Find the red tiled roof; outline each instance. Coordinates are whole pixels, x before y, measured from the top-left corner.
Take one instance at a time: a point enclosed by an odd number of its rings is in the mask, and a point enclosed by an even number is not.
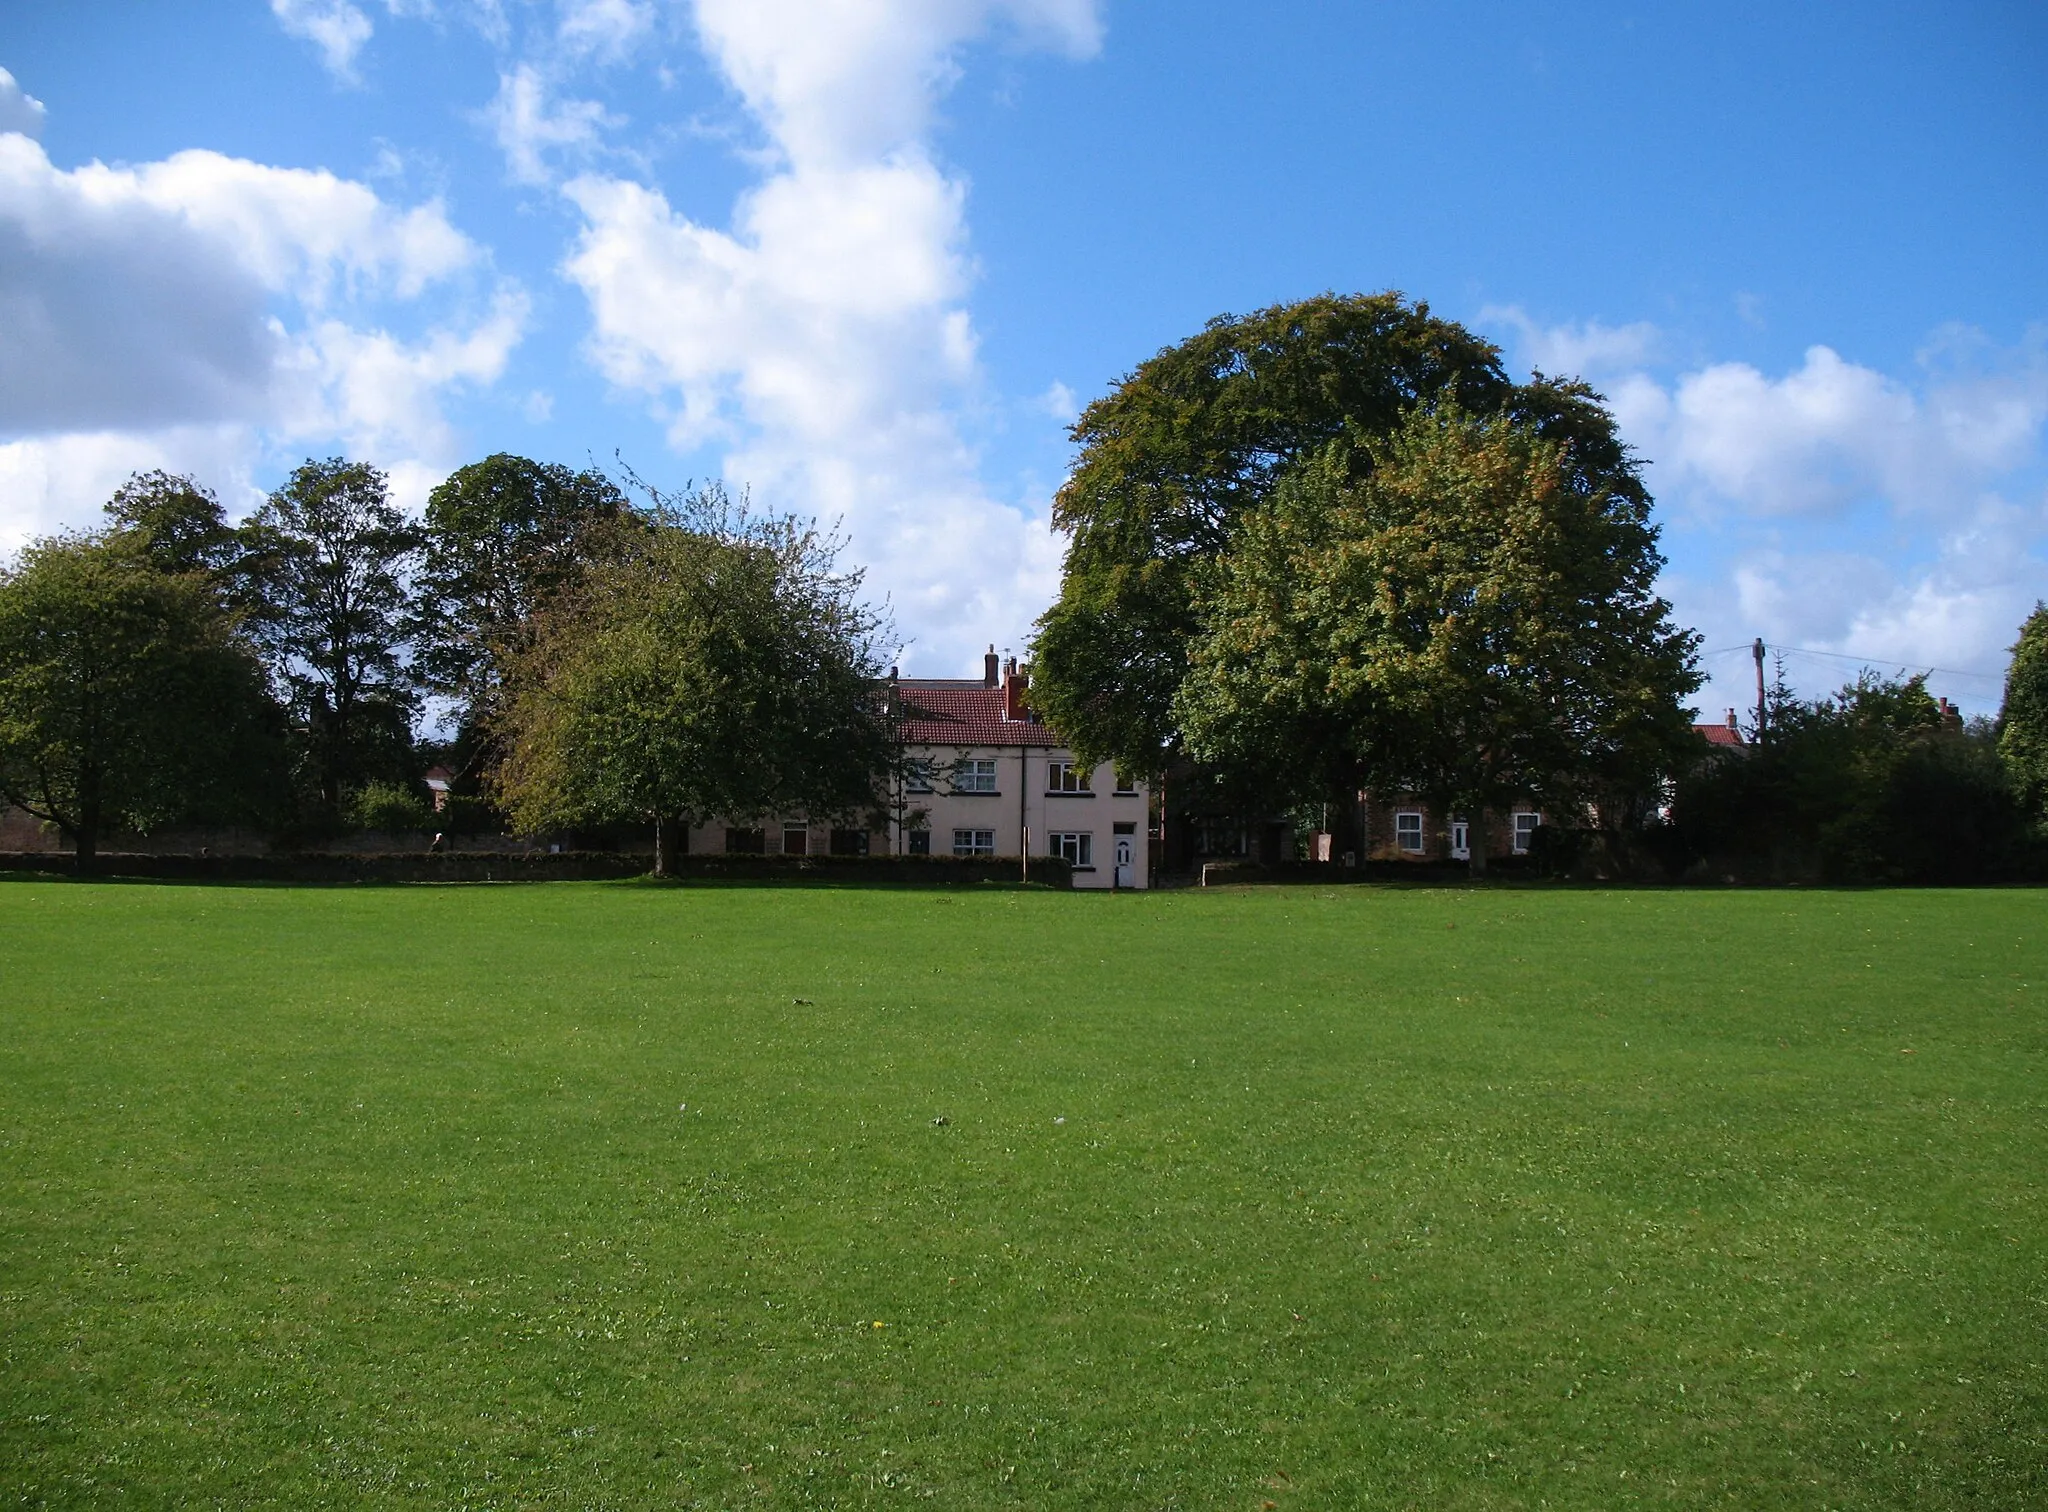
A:
[[[1692,728],[1711,745],[1740,748],[1745,744],[1738,730],[1724,723],[1712,723],[1708,724],[1697,724]]]
[[[924,684],[906,679],[899,684],[904,717],[904,740],[911,744],[1056,747],[1062,744],[1057,736],[1034,719],[1008,720],[1003,717],[1003,689],[955,683]]]

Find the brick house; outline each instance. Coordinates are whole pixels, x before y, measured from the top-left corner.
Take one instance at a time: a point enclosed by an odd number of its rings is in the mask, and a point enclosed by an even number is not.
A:
[[[908,775],[891,794],[890,817],[883,831],[849,830],[811,822],[801,814],[745,826],[717,820],[693,827],[687,841],[691,853],[950,855],[1018,859],[1054,855],[1069,863],[1076,888],[1146,888],[1151,884],[1150,795],[1144,783],[1123,781],[1109,764],[1084,768],[1028,708],[1028,674],[1012,659],[1003,664],[991,647],[981,679],[892,679],[891,697],[898,711]]]
[[[1426,801],[1411,795],[1381,796],[1369,793],[1361,795],[1360,809],[1367,859],[1385,861],[1470,860],[1475,839],[1483,838],[1487,857],[1527,854],[1535,830],[1544,822],[1544,811],[1534,803],[1518,802],[1505,811],[1489,811],[1484,837],[1475,836],[1475,826],[1465,815],[1443,813]]]

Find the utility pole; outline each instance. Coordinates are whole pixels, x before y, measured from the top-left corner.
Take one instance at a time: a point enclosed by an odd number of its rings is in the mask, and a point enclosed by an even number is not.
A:
[[[1756,683],[1756,728],[1758,739],[1762,737],[1765,728],[1766,708],[1766,691],[1764,665],[1766,648],[1762,639],[1758,636],[1753,643]]]

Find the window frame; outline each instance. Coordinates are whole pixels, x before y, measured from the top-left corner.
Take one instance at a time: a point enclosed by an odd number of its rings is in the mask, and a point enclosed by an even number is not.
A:
[[[953,830],[953,844],[952,855],[958,858],[989,858],[995,855],[995,833],[993,829],[958,827]],[[962,836],[970,837],[963,848]],[[986,837],[984,849],[981,837]]]
[[[935,792],[933,762],[929,757],[913,757],[905,762],[904,788],[907,793],[928,794]]]
[[[1046,796],[1055,797],[1095,797],[1092,786],[1093,770],[1071,760],[1048,760],[1045,785]]]
[[[1543,822],[1541,811],[1519,810],[1511,814],[1511,836],[1512,854],[1525,855],[1529,853],[1531,839],[1535,830],[1541,827]],[[1524,828],[1522,823],[1525,819],[1535,821]]]
[[[1047,855],[1052,858],[1066,861],[1073,870],[1092,870],[1092,831],[1058,831],[1049,833]]]
[[[996,758],[963,758],[955,761],[950,777],[950,792],[958,796],[1001,796],[997,785],[999,778],[999,766]],[[970,780],[977,782],[984,776],[987,782],[987,787],[965,785]]]
[[[1394,835],[1396,848],[1404,854],[1415,855],[1426,854],[1426,825],[1423,810],[1409,808],[1396,810],[1394,816]],[[1408,844],[1405,837],[1411,832],[1414,838],[1414,844]],[[1412,828],[1403,824],[1403,820],[1413,820]]]

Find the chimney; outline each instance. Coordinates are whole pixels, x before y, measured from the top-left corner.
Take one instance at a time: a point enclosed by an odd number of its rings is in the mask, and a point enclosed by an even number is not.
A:
[[[984,665],[984,685],[991,689],[997,687],[999,682],[999,660],[992,643],[985,656]]]
[[[1003,716],[1006,720],[1021,721],[1029,718],[1025,700],[1028,683],[1028,675],[1020,670],[1014,656],[1005,664],[1003,680],[1004,700]]]
[[[1729,707],[1726,714],[1726,725],[1732,731],[1739,731],[1739,726],[1736,709]]]

